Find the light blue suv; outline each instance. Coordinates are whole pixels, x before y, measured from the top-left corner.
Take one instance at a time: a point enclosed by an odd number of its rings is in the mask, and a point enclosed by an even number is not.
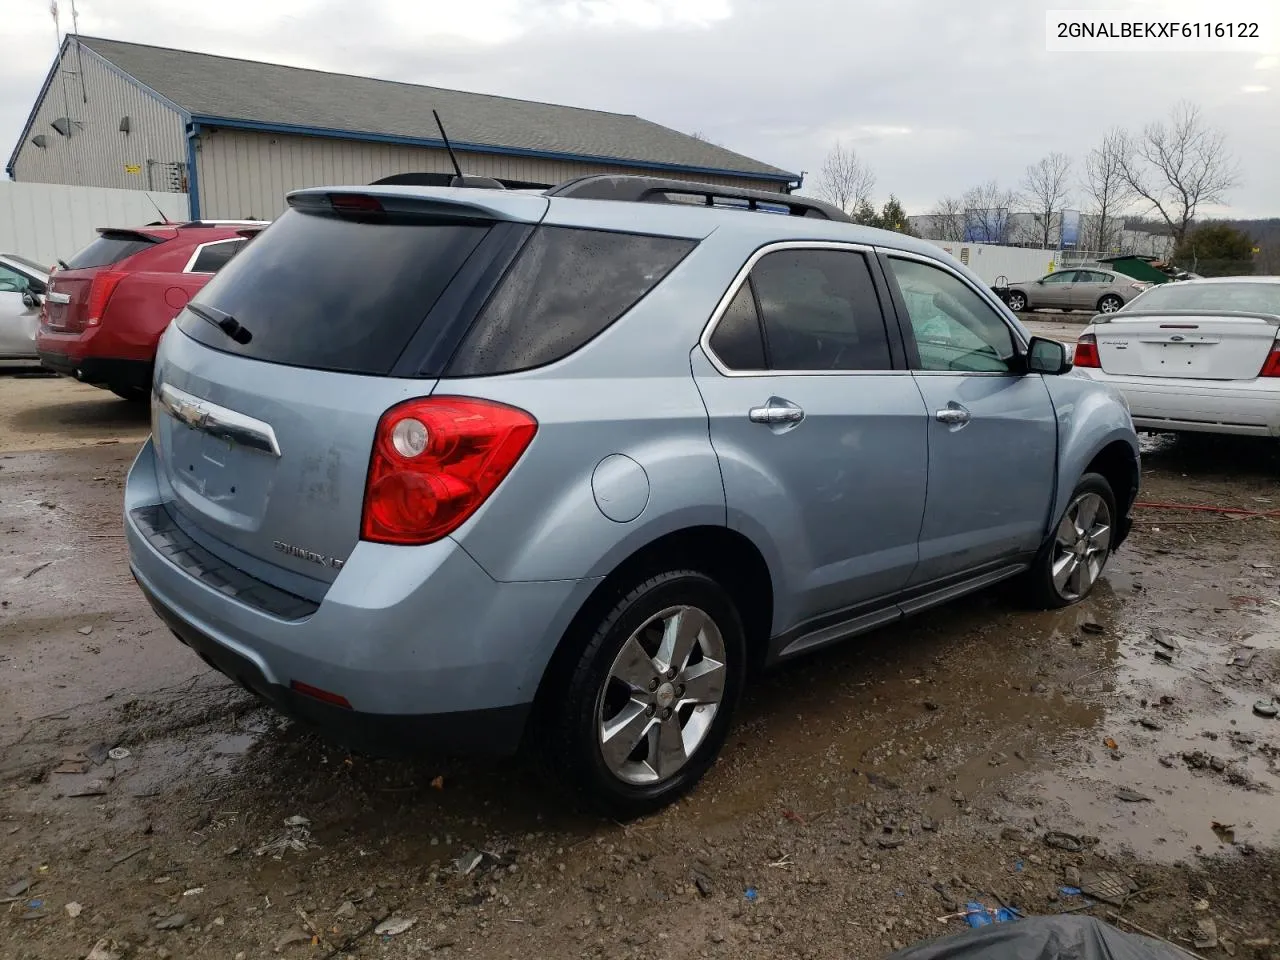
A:
[[[976,277],[928,243],[851,224],[839,210],[799,198],[644,178],[589,177],[537,194],[470,188],[379,187],[300,190],[288,196],[289,209],[224,268],[169,327],[155,365],[152,435],[129,472],[124,515],[134,577],[181,642],[270,703],[365,751],[511,752],[530,730],[568,783],[621,816],[657,809],[697,783],[720,751],[751,668],[779,663],[1017,575],[1032,602],[1059,607],[1086,597],[1126,532],[1140,477],[1137,441],[1124,401],[1108,387],[1071,374],[1062,344],[1032,337]]]

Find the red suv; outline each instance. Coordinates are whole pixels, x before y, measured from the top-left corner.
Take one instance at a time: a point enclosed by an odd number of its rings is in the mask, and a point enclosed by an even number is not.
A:
[[[45,368],[109,390],[128,400],[145,400],[149,396],[152,368],[158,343],[169,322],[221,267],[265,224],[257,221],[202,221],[185,223],[152,224],[134,229],[99,228],[99,237],[53,273],[45,300],[35,346]]]

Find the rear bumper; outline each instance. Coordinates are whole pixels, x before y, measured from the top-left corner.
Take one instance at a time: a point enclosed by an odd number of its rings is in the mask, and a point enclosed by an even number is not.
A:
[[[44,349],[40,349],[38,354],[41,364],[47,369],[92,385],[107,387],[131,387],[145,390],[150,386],[152,371],[151,362],[135,360],[80,356]]]
[[[153,444],[147,441],[130,471],[125,492],[125,530],[132,572],[154,609],[176,635],[209,663],[284,712],[318,726],[340,742],[371,753],[508,754],[516,749],[547,663],[571,621],[597,581],[579,580],[508,583],[494,581],[458,544],[448,539],[421,547],[400,547],[360,542],[331,585],[319,585],[314,612],[293,620],[274,615],[189,571],[163,553],[140,526],[133,513],[160,501]],[[291,689],[294,681],[339,695],[351,704],[349,710],[304,696]]]
[[[1080,371],[1091,379],[1110,384],[1122,392],[1129,404],[1134,425],[1139,430],[1204,432],[1264,437],[1280,437],[1280,379],[1257,379],[1249,381],[1213,381],[1165,378],[1145,378],[1110,375],[1094,368]]]
[[[321,701],[269,680],[256,663],[200,631],[151,592],[141,580],[137,582],[158,616],[181,642],[198,654],[206,663],[250,691],[279,712],[318,729],[331,740],[357,752],[375,756],[393,757],[433,751],[450,755],[502,755],[514,752],[521,740],[530,709],[530,704],[435,714],[382,714],[356,711]]]

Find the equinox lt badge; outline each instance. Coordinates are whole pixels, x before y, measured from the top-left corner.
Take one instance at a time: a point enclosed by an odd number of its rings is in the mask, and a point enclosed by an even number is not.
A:
[[[343,560],[318,553],[278,540],[273,540],[273,546],[277,551],[327,567],[334,569],[341,569],[344,564]]]

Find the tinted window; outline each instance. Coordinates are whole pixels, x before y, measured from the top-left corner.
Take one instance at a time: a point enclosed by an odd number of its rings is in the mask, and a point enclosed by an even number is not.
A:
[[[1280,282],[1222,282],[1206,283],[1172,282],[1150,288],[1124,308],[1123,312],[1162,310],[1220,311],[1275,314],[1280,316]]]
[[[743,284],[717,324],[710,339],[711,349],[724,365],[733,370],[762,370],[766,368],[765,349],[754,298],[749,282]]]
[[[67,262],[67,269],[83,269],[111,265],[150,247],[160,240],[132,233],[107,232],[91,243]]]
[[[1048,283],[1065,283],[1074,282],[1076,278],[1076,271],[1063,271],[1043,277],[1043,282]]]
[[[916,261],[891,258],[889,262],[906,307],[920,356],[919,369],[931,371],[974,372],[1007,372],[1016,368],[1016,347],[1011,331],[992,307],[968,286],[950,272]]]
[[[532,368],[562,359],[598,335],[658,284],[696,244],[690,240],[559,227],[542,227],[536,230],[463,342],[448,371],[449,376],[490,375]]]
[[[189,272],[202,273],[215,273],[222,268],[239,249],[244,246],[245,241],[241,239],[216,242],[205,245],[199,252]]]
[[[179,315],[178,327],[210,347],[265,361],[344,372],[387,375],[445,286],[488,231],[488,226],[471,224],[368,222],[289,210],[229,261],[199,293],[196,300],[236,319],[251,335],[250,343],[240,344],[188,310]]]
[[[751,276],[759,305],[772,370],[814,371],[841,370],[881,370],[891,368],[890,351],[879,299],[864,255],[832,250],[785,250],[767,254],[754,266]]]

